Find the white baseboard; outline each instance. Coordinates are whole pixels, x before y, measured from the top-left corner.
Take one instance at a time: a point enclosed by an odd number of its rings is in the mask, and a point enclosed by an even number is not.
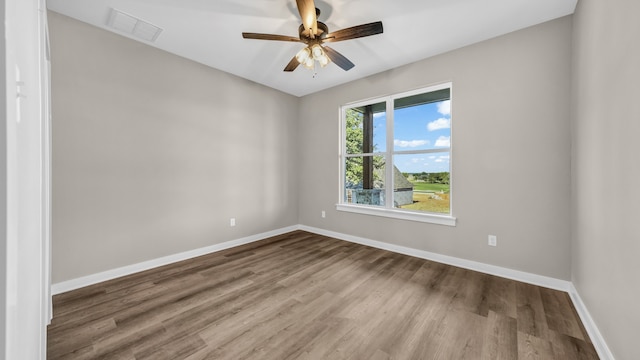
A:
[[[430,252],[387,243],[325,230],[301,225],[298,229],[310,232],[347,241],[407,255],[450,265],[480,272],[514,280],[557,290],[568,292],[572,284],[568,281],[501,267],[473,261],[449,256]]]
[[[577,290],[572,283],[570,287],[569,294],[581,320],[599,356],[603,360],[614,360],[614,357],[601,334],[580,296]]]
[[[53,284],[52,283],[51,290],[52,295],[55,295],[87,286],[124,276],[180,261],[246,244],[271,237],[279,235],[299,229],[299,226],[288,227],[250,236],[184,252],[163,257],[106,271]]]

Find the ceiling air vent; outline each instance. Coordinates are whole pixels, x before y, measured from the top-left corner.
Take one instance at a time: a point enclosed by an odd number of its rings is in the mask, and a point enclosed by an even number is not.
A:
[[[110,27],[119,31],[149,42],[154,42],[161,33],[163,29],[145,21],[115,9],[112,7],[107,24]]]

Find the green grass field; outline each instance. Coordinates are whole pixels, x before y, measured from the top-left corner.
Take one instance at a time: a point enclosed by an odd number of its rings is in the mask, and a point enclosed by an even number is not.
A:
[[[449,213],[450,209],[450,200],[449,196],[450,188],[449,184],[437,184],[421,182],[412,182],[414,189],[413,199],[414,203],[412,204],[401,206],[401,208],[422,211],[440,213]],[[432,198],[432,195],[437,195],[437,199]]]
[[[421,182],[411,182],[414,186],[414,191],[438,192],[450,193],[449,192],[451,187],[447,184],[436,184]]]
[[[424,193],[414,193],[413,198],[414,204],[404,205],[400,208],[406,209],[424,211],[428,212],[443,213],[449,213],[450,209],[450,201],[449,194],[444,194],[438,195],[439,199],[435,199],[431,198],[432,194]]]

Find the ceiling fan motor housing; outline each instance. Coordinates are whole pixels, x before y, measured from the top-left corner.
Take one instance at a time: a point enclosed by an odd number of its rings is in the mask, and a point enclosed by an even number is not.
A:
[[[314,41],[321,42],[326,36],[329,33],[327,25],[317,20],[317,25],[318,31],[316,35],[315,33],[315,38],[312,39],[308,31],[306,31],[303,24],[300,25],[298,30],[300,39],[305,43],[309,44],[309,43]]]

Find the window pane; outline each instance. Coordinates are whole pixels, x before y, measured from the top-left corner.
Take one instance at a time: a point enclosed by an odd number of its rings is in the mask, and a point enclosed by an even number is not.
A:
[[[449,88],[438,91],[401,98],[394,100],[394,151],[420,150],[443,148],[450,148],[451,103],[449,99]]]
[[[439,153],[394,155],[394,206],[405,209],[450,214],[450,184],[449,180],[450,170],[449,164],[450,160],[449,151]]]
[[[386,151],[386,114],[385,110],[386,104],[385,102],[375,104],[350,108],[346,110],[345,132],[346,138],[346,146],[347,154],[358,154],[380,152]]]
[[[385,206],[385,188],[384,184],[385,176],[385,161],[383,156],[363,156],[361,157],[351,157],[346,159],[345,164],[345,183],[344,202],[347,203]]]

